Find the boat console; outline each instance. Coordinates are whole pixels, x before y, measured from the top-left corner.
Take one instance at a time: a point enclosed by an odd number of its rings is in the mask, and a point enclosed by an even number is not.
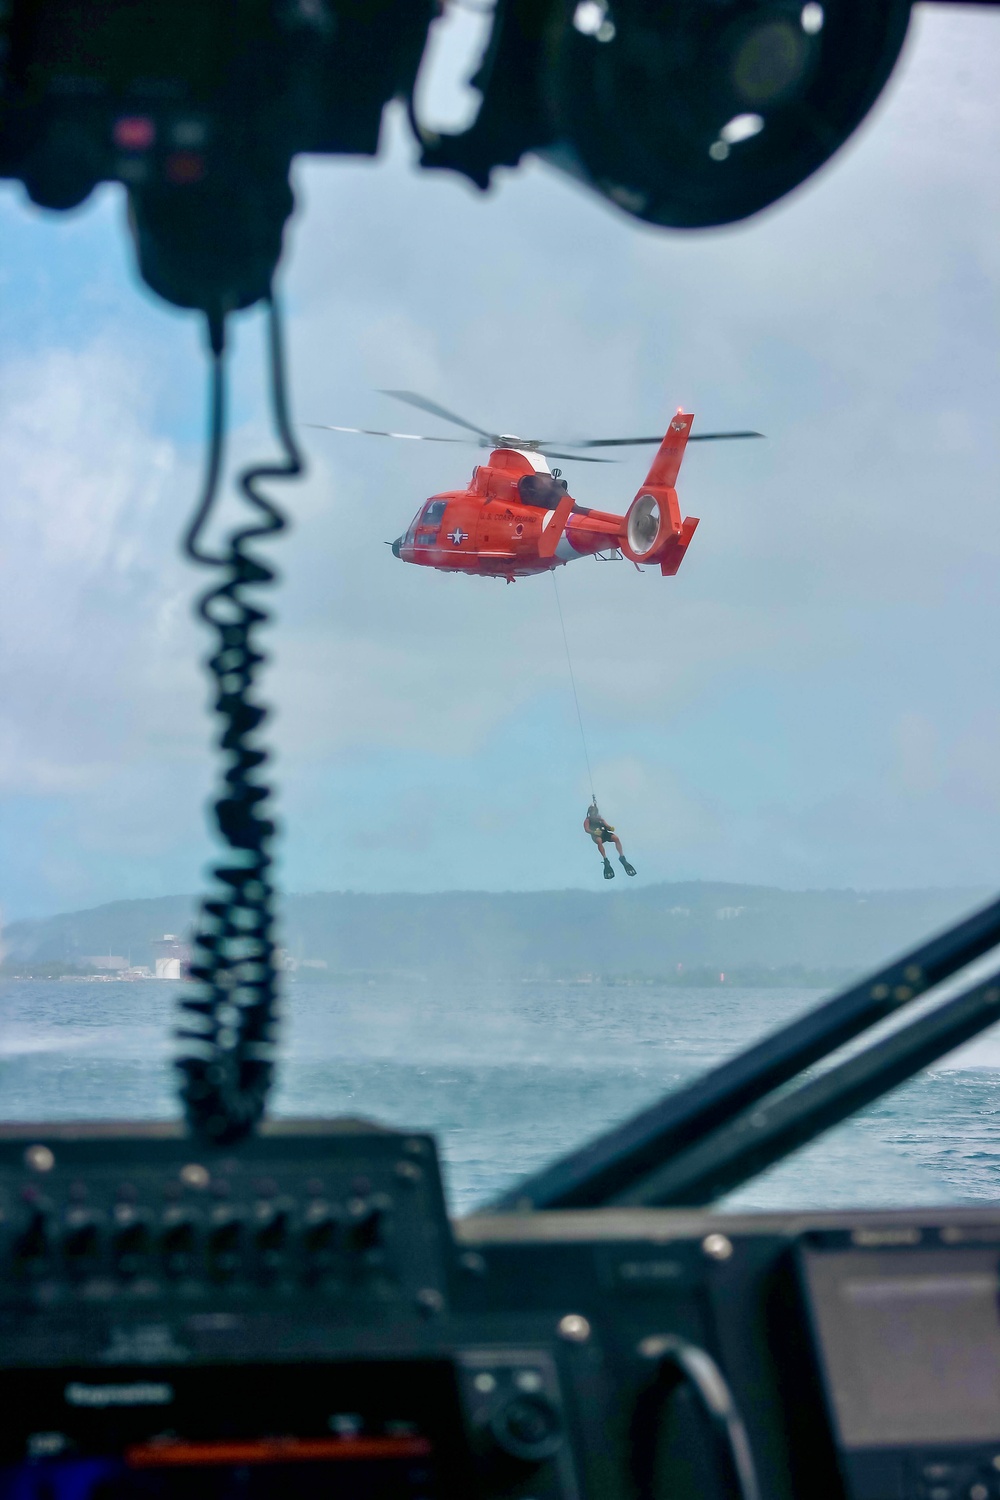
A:
[[[354,1123],[281,1122],[238,1149],[209,1152],[174,1127],[6,1126],[0,1139],[0,1488],[2,1500],[76,1500],[250,1496],[533,1497],[828,1497],[834,1500],[990,1500],[1000,1493],[1000,1209],[828,1214],[742,1215],[643,1208],[488,1214],[449,1224],[432,1140]]]

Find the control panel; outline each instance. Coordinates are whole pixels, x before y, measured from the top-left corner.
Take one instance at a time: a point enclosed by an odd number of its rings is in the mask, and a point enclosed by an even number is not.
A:
[[[178,1130],[150,1125],[127,1136],[49,1128],[43,1138],[9,1127],[0,1142],[0,1309],[169,1305],[265,1305],[305,1298],[314,1306],[335,1305],[339,1318],[358,1319],[389,1305],[411,1317],[441,1309],[445,1295],[445,1250],[450,1240],[434,1146],[430,1138],[350,1126],[311,1126],[307,1123],[289,1131],[270,1126],[249,1151],[201,1154]]]
[[[646,1208],[499,1214],[448,1224],[433,1140],[352,1123],[280,1122],[238,1148],[206,1153],[173,1127],[4,1127],[0,1145],[0,1500],[170,1500],[284,1496],[519,1497],[523,1500],[696,1500],[794,1500],[1000,1500],[1000,1210],[739,1216]]]

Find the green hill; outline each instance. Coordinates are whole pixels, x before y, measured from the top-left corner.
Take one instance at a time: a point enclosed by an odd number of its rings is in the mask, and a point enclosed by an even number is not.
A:
[[[631,887],[609,893],[575,890],[522,893],[453,892],[427,895],[324,893],[288,896],[282,906],[281,937],[291,957],[324,962],[328,973],[479,974],[484,977],[675,976],[679,969],[851,972],[870,966],[988,899],[986,890],[964,889],[859,892],[838,890],[792,892],[767,887],[703,882]],[[48,961],[75,964],[95,955],[120,954],[138,965],[152,963],[152,941],[167,932],[185,934],[190,928],[195,903],[189,896],[115,902],[95,909],[8,925],[2,936],[6,965]]]

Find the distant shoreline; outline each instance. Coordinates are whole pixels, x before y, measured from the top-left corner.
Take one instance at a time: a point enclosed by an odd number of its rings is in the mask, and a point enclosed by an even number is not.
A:
[[[797,965],[774,966],[745,965],[723,970],[710,966],[697,966],[663,974],[579,973],[486,976],[401,972],[351,971],[337,972],[312,970],[307,973],[289,973],[282,976],[284,983],[292,988],[303,983],[330,988],[364,986],[462,984],[473,982],[487,990],[494,985],[511,986],[542,985],[564,987],[613,988],[672,988],[695,989],[739,988],[833,990],[844,986],[852,977],[852,971],[840,968],[809,968]],[[55,966],[26,966],[15,969],[0,968],[0,981],[45,982],[186,984],[196,982],[187,977],[168,979],[118,972],[81,972]]]

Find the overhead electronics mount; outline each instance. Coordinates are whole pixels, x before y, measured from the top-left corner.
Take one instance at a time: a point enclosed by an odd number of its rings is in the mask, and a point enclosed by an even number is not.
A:
[[[434,0],[8,0],[0,10],[0,176],[21,180],[35,204],[58,211],[77,207],[101,181],[124,185],[140,272],[152,289],[177,306],[197,308],[216,319],[268,297],[293,201],[288,172],[296,154],[375,155],[385,106],[394,98],[407,101],[424,168],[451,168],[485,188],[498,167],[514,167],[528,154],[539,155],[638,219],[671,228],[727,224],[765,208],[815,171],[841,146],[865,116],[893,70],[907,31],[911,0],[541,0],[497,0],[484,55],[474,80],[483,102],[468,131],[439,135],[419,123],[413,103],[415,85],[437,5]]]

